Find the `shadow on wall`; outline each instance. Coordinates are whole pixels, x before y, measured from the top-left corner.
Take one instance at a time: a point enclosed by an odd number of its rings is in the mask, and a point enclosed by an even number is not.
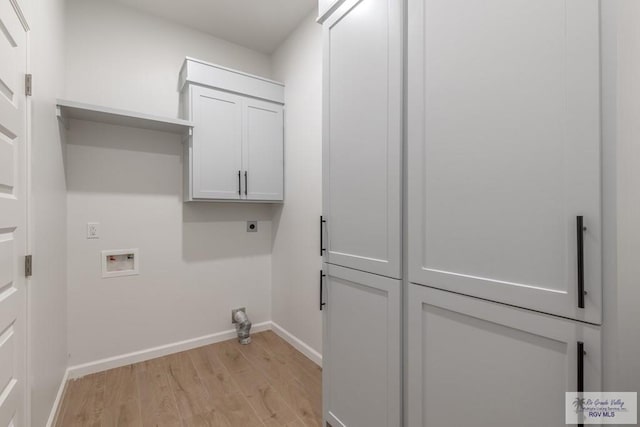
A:
[[[101,222],[105,235],[101,243],[118,245],[125,241],[142,248],[176,248],[182,244],[182,260],[190,264],[227,259],[244,259],[271,254],[271,205],[222,202],[195,202],[183,203],[183,172],[181,135],[76,120],[72,120],[67,131],[67,186],[71,202],[70,207],[76,214],[72,229],[81,230],[90,221]],[[246,221],[258,221],[258,233],[246,233]]]
[[[272,210],[272,223],[271,228],[272,226],[271,233],[272,237],[271,242],[271,249],[273,250],[274,246],[276,243],[276,237],[278,233],[283,212],[284,204],[276,204],[278,205],[273,205]]]
[[[267,204],[250,204],[226,202],[191,202],[183,204],[182,210],[183,222],[182,238],[183,258],[185,262],[199,262],[217,259],[251,257],[271,254],[271,222],[272,218],[271,207]],[[258,221],[258,232],[250,233],[246,231],[246,221]]]
[[[65,131],[67,142],[67,177],[68,191],[73,192],[153,195],[164,194],[182,198],[182,166],[181,157],[182,149],[181,136],[169,133],[76,120],[71,120],[69,129]]]

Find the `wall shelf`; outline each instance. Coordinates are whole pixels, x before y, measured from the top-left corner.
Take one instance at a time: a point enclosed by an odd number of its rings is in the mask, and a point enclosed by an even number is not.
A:
[[[75,119],[88,121],[153,130],[179,134],[190,134],[194,126],[193,122],[180,119],[163,117],[100,106],[59,99],[57,102],[57,116],[68,129],[68,119]]]

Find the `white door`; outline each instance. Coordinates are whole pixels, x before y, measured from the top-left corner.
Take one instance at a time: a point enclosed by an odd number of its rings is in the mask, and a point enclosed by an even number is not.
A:
[[[395,278],[401,278],[401,174],[403,126],[402,104],[403,76],[403,2],[395,0],[348,0],[323,24],[324,38],[323,202],[326,238],[326,262]]]
[[[26,116],[24,82],[27,61],[26,32],[10,0],[0,0],[0,91],[0,426],[25,427],[26,375],[26,280],[24,274],[24,258],[26,250]]]
[[[579,342],[583,343],[583,391],[600,391],[601,377],[600,328],[582,323],[417,285],[410,285],[408,299],[408,358],[407,383],[408,427],[454,427],[465,426],[488,427],[565,427],[565,392],[577,392],[579,369],[578,354]]]
[[[192,145],[192,195],[193,199],[240,199],[242,188],[242,97],[212,89],[196,86],[191,86],[192,118],[195,124],[191,141]]]
[[[243,197],[249,200],[258,200],[279,201],[284,199],[284,160],[283,131],[284,127],[283,114],[283,105],[253,99],[245,97],[243,106],[243,166],[244,182]]]
[[[324,264],[325,277],[321,277],[321,303],[324,302],[323,377],[323,401],[325,421],[335,427],[399,427],[401,418],[400,398],[401,394],[401,301],[400,297],[401,281],[337,266]]]
[[[601,322],[600,116],[599,85],[599,0],[409,0],[408,57],[409,281],[593,323]],[[583,257],[584,292],[579,289],[579,254]],[[583,217],[585,230],[577,230],[577,217]],[[583,238],[583,251],[579,250],[579,238]],[[580,295],[584,296],[584,308],[580,308]]]

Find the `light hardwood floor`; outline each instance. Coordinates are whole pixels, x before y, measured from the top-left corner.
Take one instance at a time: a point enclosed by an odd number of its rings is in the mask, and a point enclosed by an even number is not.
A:
[[[292,427],[321,426],[321,369],[270,330],[253,335],[253,343],[242,347],[236,339],[88,376],[69,383],[58,416],[57,427],[172,426],[257,426],[262,427],[288,426]]]

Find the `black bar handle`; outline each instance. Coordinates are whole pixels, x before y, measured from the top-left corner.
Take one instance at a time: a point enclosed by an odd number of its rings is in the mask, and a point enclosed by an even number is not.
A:
[[[577,392],[580,393],[584,392],[584,353],[585,355],[584,346],[584,342],[580,341],[577,344]]]
[[[326,219],[325,221],[322,215],[320,217],[320,256],[323,256],[326,249],[324,248],[323,235],[324,227],[323,229],[323,224],[326,223]]]
[[[584,274],[584,230],[585,232],[584,223],[584,216],[576,216],[577,250],[577,273],[578,295],[578,308],[585,308]]]
[[[248,195],[248,172],[246,171],[244,172],[245,186],[245,195]]]
[[[241,172],[239,169],[238,174],[238,193],[241,197],[242,192],[241,189]]]
[[[320,272],[320,277],[319,275],[320,283],[320,295],[319,302],[320,300],[319,308],[321,312],[326,304],[323,300],[323,278],[326,277],[326,276],[321,269]]]
[[[584,357],[585,353],[584,348],[584,342],[578,340],[577,345],[577,393],[584,393]],[[578,420],[581,421],[582,414],[578,412]],[[579,422],[577,425],[580,427],[584,427],[584,424]],[[583,398],[579,394],[578,398]]]

